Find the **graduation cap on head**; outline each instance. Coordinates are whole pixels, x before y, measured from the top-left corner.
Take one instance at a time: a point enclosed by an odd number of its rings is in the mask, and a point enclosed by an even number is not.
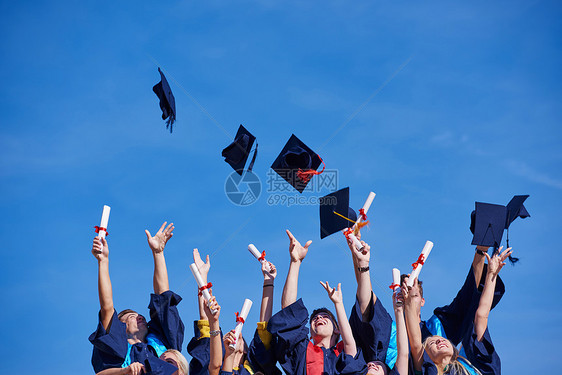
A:
[[[158,68],[158,73],[159,71],[161,77],[161,81],[153,87],[154,93],[158,96],[159,100],[159,104],[162,111],[162,119],[165,120],[167,119],[166,124],[166,128],[170,128],[170,133],[172,133],[172,128],[174,123],[176,119],[175,99],[173,95],[170,87],[166,78],[162,72],[160,68]]]
[[[144,362],[145,370],[145,374],[154,375],[173,375],[178,369],[178,368],[167,362],[163,360],[156,357],[149,356]]]
[[[297,190],[301,193],[305,189],[307,184],[314,175],[322,173],[325,168],[325,164],[321,172],[315,171],[323,162],[320,157],[293,134],[292,135],[278,156],[272,164],[271,168]]]
[[[240,126],[236,135],[234,141],[222,151],[222,155],[227,163],[240,175],[242,175],[245,165],[251,151],[251,149],[256,139],[250,132],[241,125]],[[252,171],[253,166],[257,155],[257,141],[256,144],[256,148],[250,163],[248,167],[248,171]]]
[[[471,214],[471,222],[470,229],[473,234],[472,244],[482,246],[499,248],[503,234],[504,229],[508,229],[511,223],[518,217],[524,218],[531,217],[522,203],[528,198],[528,194],[523,196],[514,196],[507,206],[476,202],[476,209]],[[518,259],[510,256],[510,261],[513,263],[518,261]],[[507,247],[509,247],[509,237],[507,237]]]
[[[332,234],[350,227],[357,221],[357,216],[354,210],[349,207],[349,187],[347,187],[322,197],[320,200],[320,235],[322,239]]]

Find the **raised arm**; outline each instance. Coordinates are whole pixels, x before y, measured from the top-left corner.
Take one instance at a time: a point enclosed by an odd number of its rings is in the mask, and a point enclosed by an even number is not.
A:
[[[243,348],[243,341],[240,336],[238,340],[235,336],[235,330],[231,330],[225,334],[223,340],[225,351],[222,367],[222,372],[233,372],[234,362],[236,352],[241,345]],[[236,343],[236,349],[233,349],[229,346],[234,343]]]
[[[475,316],[474,321],[475,332],[478,341],[481,341],[486,330],[489,314],[492,304],[497,277],[500,271],[506,263],[504,261],[508,258],[511,253],[511,248],[509,248],[500,253],[502,248],[500,247],[499,251],[491,257],[486,253],[485,254],[488,261],[488,268],[484,287]]]
[[[373,305],[376,301],[376,296],[373,291],[370,276],[370,269],[369,265],[370,261],[370,246],[363,241],[361,241],[364,247],[362,251],[357,251],[352,241],[348,239],[347,242],[352,254],[353,263],[357,284],[357,297],[363,317],[365,317],[368,312],[367,310],[369,306],[372,294],[373,298]]]
[[[324,283],[320,281],[321,284],[327,292],[330,299],[334,304],[334,305],[339,326],[339,331],[344,347],[344,352],[349,355],[354,356],[357,354],[357,350],[356,345],[349,322],[347,318],[343,301],[343,295],[341,289],[341,283],[338,283],[337,289],[330,287],[328,281]]]
[[[209,370],[209,375],[218,375],[222,364],[222,345],[220,333],[219,317],[221,308],[214,296],[209,301],[210,307],[204,304],[205,313],[209,321],[210,329],[210,360],[208,368]],[[215,314],[211,313],[211,309],[216,310]]]
[[[210,268],[210,262],[209,255],[206,256],[206,262],[203,262],[199,253],[198,249],[193,249],[193,259],[201,275],[203,281],[206,285],[208,282],[208,275]],[[200,320],[207,320],[207,316],[205,312],[205,307],[204,309],[205,301],[203,295],[198,295],[198,304],[199,310]]]
[[[297,301],[298,281],[300,266],[306,255],[309,247],[312,242],[309,240],[304,247],[295,238],[289,230],[285,230],[290,239],[290,245],[289,249],[291,260],[287,277],[284,287],[282,297],[282,309]]]
[[[270,262],[263,262],[261,270],[262,270],[264,280],[263,283],[262,299],[260,311],[260,322],[268,322],[272,315],[273,302],[274,286],[274,281],[277,275],[277,271],[274,265]]]
[[[476,249],[472,265],[473,274],[475,278],[475,285],[478,287],[481,279],[484,266],[486,257],[485,256],[489,248],[484,246],[477,246]]]
[[[408,336],[404,314],[403,296],[401,292],[397,296],[394,292],[392,297],[395,316],[396,330],[397,354],[396,364],[394,368],[401,374],[408,375],[408,361],[409,353]],[[398,301],[402,301],[402,303],[397,303]]]
[[[413,287],[408,287],[406,278],[403,282],[401,289],[403,294],[404,302],[404,312],[408,338],[412,354],[414,369],[417,371],[421,371],[423,362],[423,350],[422,336],[420,326],[420,322],[419,313],[417,307],[418,303],[416,299],[421,297],[418,285],[418,281],[416,277]]]
[[[114,311],[111,280],[109,274],[109,261],[108,257],[109,253],[108,246],[106,239],[104,238],[95,237],[93,241],[92,253],[98,261],[98,290],[100,306],[100,319],[105,330],[108,331]]]
[[[164,253],[164,249],[167,242],[173,235],[173,231],[174,227],[172,222],[166,227],[167,222],[164,222],[156,234],[153,237],[148,230],[145,230],[149,246],[152,250],[154,261],[154,270],[153,281],[154,293],[159,295],[169,290],[169,283]]]

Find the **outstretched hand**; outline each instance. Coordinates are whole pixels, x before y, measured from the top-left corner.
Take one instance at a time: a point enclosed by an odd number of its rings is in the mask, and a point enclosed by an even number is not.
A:
[[[488,272],[490,275],[497,276],[502,268],[507,263],[503,262],[510,256],[512,252],[511,250],[513,248],[508,248],[502,252],[501,251],[503,247],[500,247],[496,253],[491,257],[486,252],[485,255],[488,261]]]
[[[206,262],[203,262],[201,258],[200,254],[197,248],[196,247],[193,251],[193,259],[204,281],[207,281],[207,277],[210,269],[210,259],[208,254],[206,257]]]
[[[173,231],[174,227],[172,222],[166,227],[167,222],[164,222],[156,234],[152,237],[149,231],[145,229],[145,232],[147,236],[147,240],[150,247],[154,254],[159,253],[164,251],[165,246],[168,241],[173,235]]]
[[[296,262],[302,262],[306,256],[308,251],[308,248],[312,242],[311,240],[307,241],[304,248],[300,243],[292,234],[289,230],[285,230],[290,239],[290,245],[289,250],[291,258],[291,261]]]
[[[98,237],[94,237],[92,249],[92,253],[97,260],[99,261],[108,260],[108,255],[109,253],[108,246],[107,242],[105,238]]]
[[[264,281],[268,281],[273,280],[275,279],[277,275],[277,271],[273,263],[266,261],[264,261],[261,265],[261,269],[264,277]]]
[[[324,288],[327,292],[330,299],[334,304],[343,303],[343,297],[341,289],[341,283],[338,283],[337,289],[335,288],[330,287],[328,282],[327,280],[324,284],[321,280],[320,283]]]

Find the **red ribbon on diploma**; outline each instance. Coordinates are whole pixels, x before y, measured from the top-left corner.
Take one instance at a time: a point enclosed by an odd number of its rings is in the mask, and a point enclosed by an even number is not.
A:
[[[393,290],[397,287],[401,286],[397,284],[392,283],[394,284],[392,284],[388,287]]]
[[[413,269],[416,269],[418,265],[424,265],[424,257],[423,253],[421,254],[420,254],[416,262],[412,264]]]
[[[347,228],[343,233],[346,238],[349,239],[349,235],[353,233],[353,230],[351,228]]]
[[[235,314],[236,318],[236,322],[238,323],[240,322],[244,324],[245,322],[245,321],[240,315],[239,317],[239,312],[236,312]]]
[[[109,235],[106,228],[98,226],[94,226],[95,230],[96,233],[100,233],[98,232],[102,230],[106,232],[106,236],[108,236]]]
[[[366,213],[365,212],[363,208],[362,207],[359,211],[361,217],[363,221],[366,221],[367,219]]]
[[[315,170],[311,169],[304,171],[303,170],[299,168],[297,175],[298,178],[305,183],[309,183],[308,182],[313,176],[314,175],[318,175],[322,173],[325,169],[325,164],[322,159],[318,156],[318,157],[321,161],[323,165],[323,169],[319,172]]]
[[[203,291],[203,290],[208,289],[212,287],[212,283],[210,281],[209,283],[203,286],[198,288],[199,291],[198,295],[201,296]]]
[[[262,251],[261,255],[258,259],[260,262],[265,260],[265,258],[266,252],[264,251]]]

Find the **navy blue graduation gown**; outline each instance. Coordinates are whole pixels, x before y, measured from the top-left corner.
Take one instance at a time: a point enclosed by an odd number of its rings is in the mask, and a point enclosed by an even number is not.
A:
[[[180,350],[183,342],[184,326],[181,320],[176,306],[181,301],[181,297],[171,291],[167,291],[159,295],[152,294],[149,305],[150,319],[148,326],[147,342],[137,343],[129,347],[126,330],[126,324],[120,321],[115,310],[109,326],[109,332],[105,330],[101,322],[101,312],[98,317],[98,326],[95,332],[90,335],[89,340],[93,345],[92,364],[96,373],[109,368],[120,368],[127,359],[127,363],[139,362],[144,364],[147,359],[158,358],[161,352],[170,349]],[[159,367],[166,368],[163,364]]]
[[[277,360],[287,375],[317,375],[316,373],[325,375],[340,374],[344,375],[359,374],[363,375],[368,371],[360,349],[355,357],[346,354],[341,351],[342,344],[329,349],[315,346],[309,341],[307,323],[309,314],[301,299],[294,303],[281,310],[272,317],[268,324],[268,330],[272,335],[271,348]]]
[[[265,322],[260,322],[257,329],[255,331],[254,336],[248,348],[248,361],[255,372],[260,371],[267,375],[279,375],[282,373],[276,365],[276,361],[273,350],[271,350],[271,335],[265,326]],[[262,335],[267,336],[268,343],[263,343],[260,334],[260,330],[263,330]]]
[[[501,375],[501,363],[500,358],[496,351],[491,339],[491,337],[487,328],[483,336],[481,341],[477,341],[473,326],[472,331],[464,337],[462,342],[466,357],[471,363],[474,366],[484,375]]]

